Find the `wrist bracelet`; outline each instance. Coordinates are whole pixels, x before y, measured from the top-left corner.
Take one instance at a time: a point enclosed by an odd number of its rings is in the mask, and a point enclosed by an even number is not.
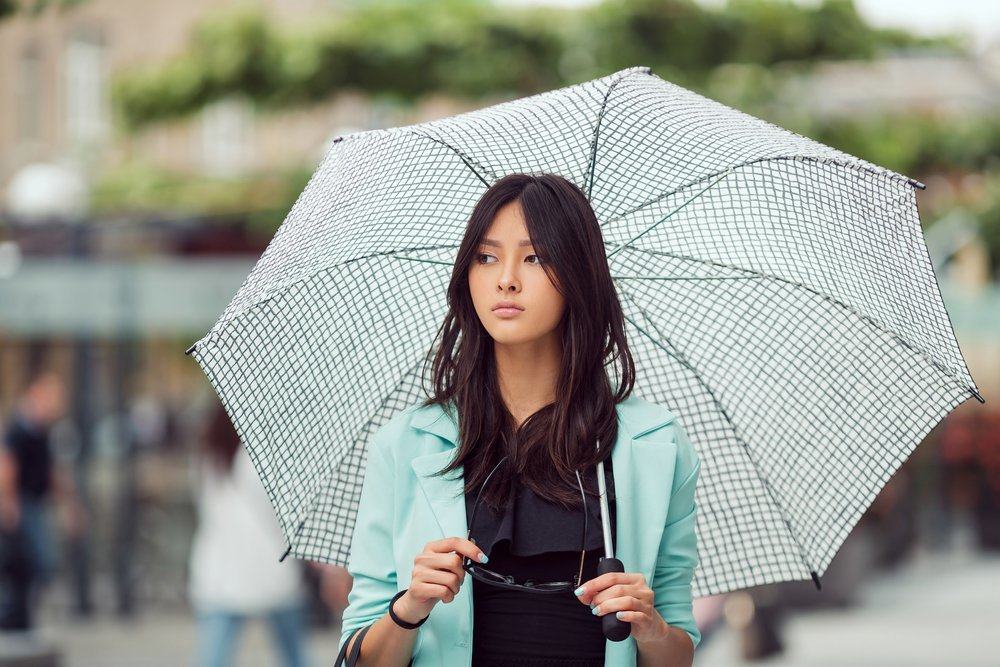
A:
[[[405,594],[408,589],[404,589],[400,591],[391,599],[389,607],[389,614],[391,618],[396,624],[405,629],[414,629],[420,626],[429,618],[429,614],[416,623],[411,623],[403,620],[396,615],[393,609],[394,603]]]

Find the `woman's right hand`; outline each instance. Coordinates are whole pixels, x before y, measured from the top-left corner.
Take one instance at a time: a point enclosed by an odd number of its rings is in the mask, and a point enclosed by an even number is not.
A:
[[[394,609],[396,615],[408,622],[418,622],[429,614],[438,601],[451,602],[458,593],[466,574],[462,566],[462,557],[466,556],[477,562],[485,562],[485,555],[475,543],[468,539],[459,537],[451,537],[429,542],[425,546],[423,551],[415,557],[411,579],[407,592],[397,600]]]

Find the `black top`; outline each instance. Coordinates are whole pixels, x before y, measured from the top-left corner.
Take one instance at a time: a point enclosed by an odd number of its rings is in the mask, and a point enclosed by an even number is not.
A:
[[[52,455],[50,451],[48,430],[31,423],[18,411],[13,414],[4,434],[4,445],[11,453],[17,465],[18,470],[17,477],[18,492],[21,497],[33,499],[41,499],[47,495],[50,489],[50,479],[52,463]]]
[[[491,586],[468,576],[473,586],[473,667],[604,667],[606,641],[599,618],[570,591],[554,593],[534,593]],[[500,573],[512,575],[519,584],[530,578],[537,581],[573,581],[579,569],[583,514],[580,508],[570,511],[537,496],[528,487],[517,484],[514,502],[499,515],[484,503],[480,503],[471,536],[490,558],[485,567]],[[598,498],[587,493],[588,521],[582,583],[594,578],[598,560],[604,555]],[[604,463],[612,538],[614,544],[616,519],[611,461],[609,456]],[[585,490],[597,492],[596,467],[580,474]],[[465,496],[467,519],[471,521],[477,492],[469,492]]]

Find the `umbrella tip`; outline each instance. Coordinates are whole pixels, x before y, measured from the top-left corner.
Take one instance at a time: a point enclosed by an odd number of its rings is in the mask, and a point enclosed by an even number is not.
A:
[[[815,571],[811,571],[810,573],[813,581],[817,589],[817,590],[821,590],[821,585],[820,581],[819,576]]]
[[[926,190],[926,186],[925,184],[914,179],[908,179],[909,184],[912,186],[922,190]]]
[[[985,400],[981,393],[974,388],[970,388],[970,391],[973,395],[981,404],[986,402],[985,401]]]
[[[196,343],[195,343],[185,350],[185,355],[189,355],[194,351],[196,347]]]

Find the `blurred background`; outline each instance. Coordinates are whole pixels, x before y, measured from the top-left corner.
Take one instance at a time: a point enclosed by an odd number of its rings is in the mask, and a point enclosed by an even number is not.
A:
[[[350,579],[342,568],[288,560],[275,570],[283,545],[267,501],[205,376],[184,350],[211,327],[265,247],[335,136],[347,132],[423,122],[644,64],[672,82],[928,184],[918,195],[925,235],[959,343],[986,402],[966,401],[931,432],[874,502],[824,575],[822,592],[810,582],[793,582],[695,600],[703,639],[695,658],[698,665],[1000,665],[1000,410],[1000,3],[988,0],[787,0],[626,0],[615,2],[280,0],[249,2],[174,0],[0,0],[0,427],[0,526],[10,538],[0,543],[4,603],[0,607],[0,665],[140,665],[223,664],[227,649],[240,665],[333,664]]]

